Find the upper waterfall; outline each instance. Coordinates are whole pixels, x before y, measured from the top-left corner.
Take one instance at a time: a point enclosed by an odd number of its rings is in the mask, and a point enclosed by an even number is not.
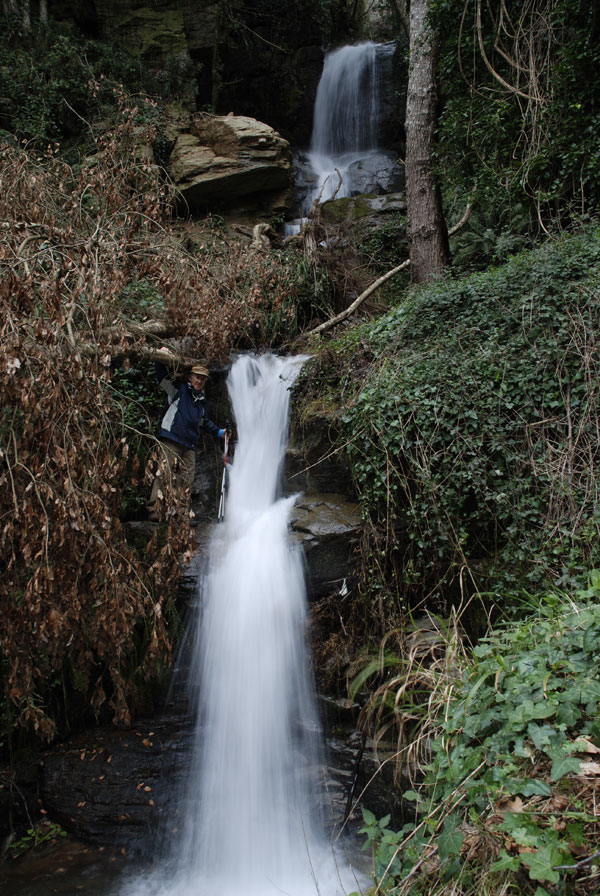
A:
[[[322,73],[316,94],[310,147],[297,172],[297,184],[301,216],[308,215],[314,201],[323,202],[333,197],[346,197],[361,193],[383,193],[397,188],[398,170],[395,154],[380,149],[380,134],[383,115],[385,88],[391,76],[390,62],[395,50],[395,43],[378,44],[370,41],[341,47],[326,54]]]
[[[351,153],[360,153],[376,148],[380,113],[380,94],[382,71],[380,63],[381,53],[386,54],[393,45],[379,45],[372,43],[363,43],[356,45],[342,47],[328,54],[325,58],[323,70],[316,94],[310,152],[314,154],[325,154],[333,157]]]

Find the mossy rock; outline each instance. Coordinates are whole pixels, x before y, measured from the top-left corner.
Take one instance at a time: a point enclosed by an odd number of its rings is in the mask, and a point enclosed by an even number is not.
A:
[[[133,45],[141,56],[164,60],[176,56],[187,56],[188,50],[182,10],[173,8],[154,9],[148,6],[134,9],[123,9],[114,18],[112,24],[116,32],[129,45]]]
[[[393,193],[386,195],[362,194],[355,196],[328,200],[321,205],[321,213],[325,224],[337,224],[363,221],[369,218],[377,218],[384,217],[390,214],[406,211],[406,202],[404,193]]]

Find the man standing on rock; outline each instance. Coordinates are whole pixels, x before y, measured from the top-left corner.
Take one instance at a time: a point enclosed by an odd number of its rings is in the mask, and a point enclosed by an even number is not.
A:
[[[163,497],[162,490],[165,473],[173,477],[178,497],[182,502],[187,500],[194,477],[195,465],[195,453],[200,443],[202,429],[217,438],[224,438],[226,430],[219,427],[206,416],[206,403],[204,387],[210,372],[202,365],[193,365],[185,380],[177,381],[172,378],[163,364],[155,363],[155,373],[160,386],[167,393],[167,402],[160,422],[158,436],[163,448],[163,461],[155,478],[147,505],[148,519],[152,521],[158,520],[157,503],[159,497]],[[193,512],[190,512],[191,521],[194,526]]]

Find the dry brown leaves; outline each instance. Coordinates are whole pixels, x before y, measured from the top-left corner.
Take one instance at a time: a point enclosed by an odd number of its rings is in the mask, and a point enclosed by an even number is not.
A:
[[[107,387],[114,358],[151,357],[167,335],[186,340],[190,353],[209,362],[227,357],[234,347],[261,346],[283,335],[295,318],[294,298],[299,284],[295,260],[230,241],[207,226],[204,246],[186,241],[186,224],[171,219],[173,192],[151,157],[152,128],[139,123],[157,118],[151,109],[132,108],[123,100],[116,126],[96,138],[93,155],[75,169],[64,162],[54,146],[42,154],[6,144],[0,145],[0,386],[3,395],[0,422],[0,619],[0,678],[17,719],[47,739],[54,735],[54,720],[46,710],[51,687],[77,686],[95,712],[110,703],[117,721],[128,722],[134,678],[169,659],[170,647],[163,607],[179,574],[178,557],[190,556],[189,523],[170,511],[165,514],[167,529],[148,543],[145,562],[127,542],[119,518],[121,481],[139,475],[135,458],[128,459],[128,442],[115,392]],[[148,283],[159,298],[157,308],[129,310],[130,319],[124,319],[123,288]]]
[[[108,701],[118,722],[128,722],[132,683],[132,653],[137,650],[135,666],[147,673],[169,659],[170,645],[162,610],[178,574],[177,558],[188,533],[171,525],[163,546],[148,545],[155,561],[149,568],[127,543],[119,518],[121,498],[117,485],[127,469],[128,445],[119,423],[121,415],[107,384],[113,353],[132,348],[132,340],[118,334],[104,335],[117,318],[120,292],[129,279],[162,275],[159,246],[168,198],[155,168],[136,151],[142,138],[134,124],[134,115],[123,110],[120,127],[100,140],[92,163],[75,172],[49,151],[46,158],[35,157],[22,149],[5,146],[0,157],[0,382],[2,397],[0,424],[0,609],[0,675],[16,720],[50,740],[56,725],[46,706],[53,681],[79,689],[96,712]]]

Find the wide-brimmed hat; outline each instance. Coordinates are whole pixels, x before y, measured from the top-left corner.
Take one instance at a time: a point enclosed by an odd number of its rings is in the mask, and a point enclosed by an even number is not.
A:
[[[191,367],[190,373],[198,376],[209,377],[210,375],[208,369],[204,366],[198,364]]]

